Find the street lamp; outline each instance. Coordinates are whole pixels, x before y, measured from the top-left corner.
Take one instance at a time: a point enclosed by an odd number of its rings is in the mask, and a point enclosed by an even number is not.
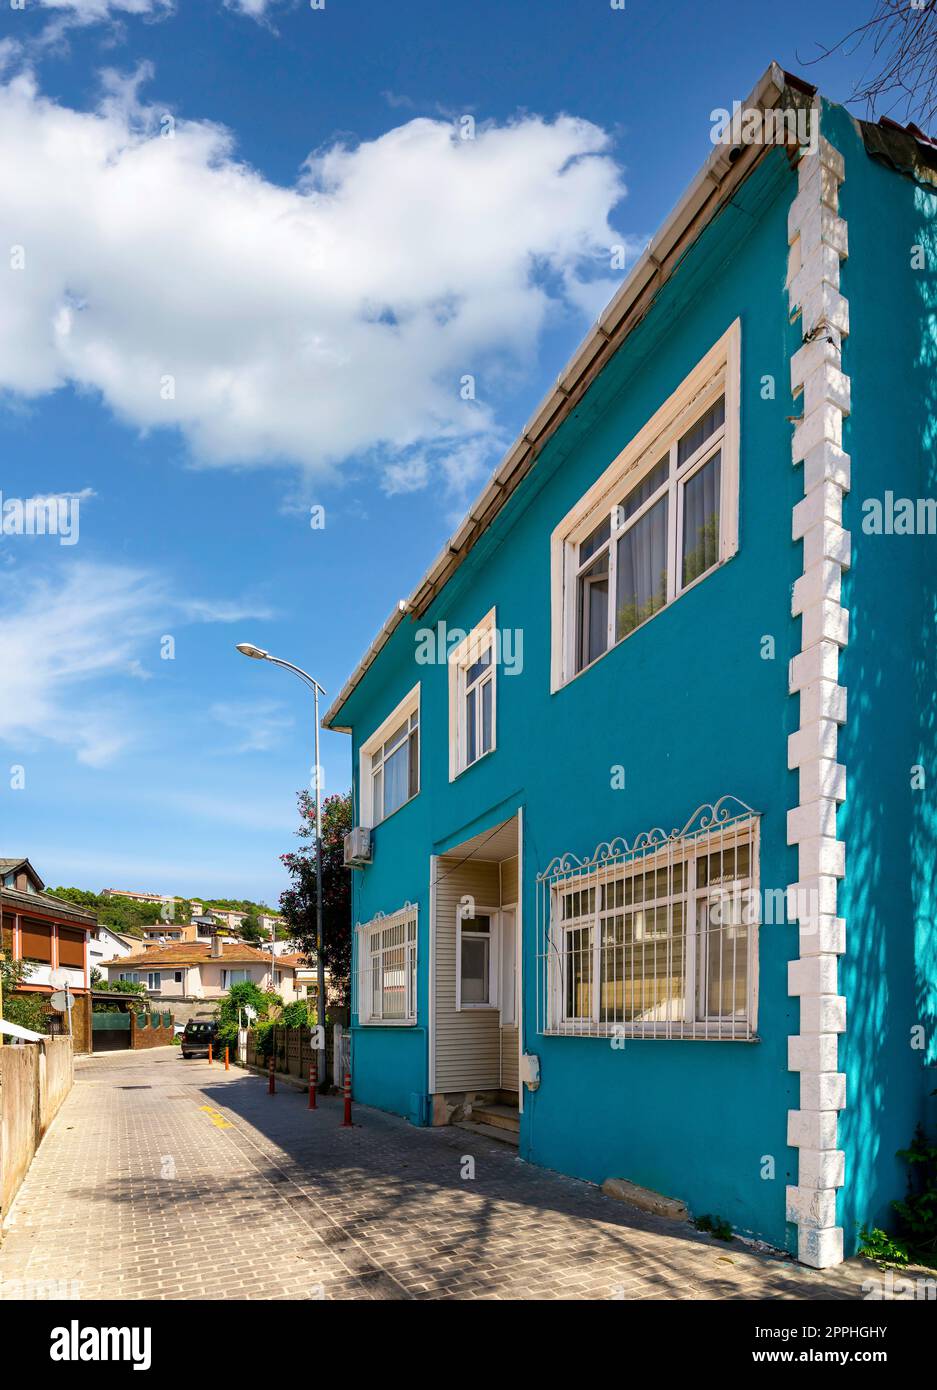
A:
[[[327,1085],[325,1039],[325,984],[323,950],[322,891],[322,844],[319,743],[319,695],[327,693],[312,676],[297,666],[285,660],[274,657],[265,650],[250,643],[237,643],[237,650],[247,657],[258,660],[264,660],[293,672],[312,688],[314,696],[315,742],[315,825],[316,847],[316,931],[317,953],[317,1026],[321,1028],[322,1045],[319,1056],[318,1074],[320,1089]],[[271,946],[271,978],[275,966],[274,936]]]

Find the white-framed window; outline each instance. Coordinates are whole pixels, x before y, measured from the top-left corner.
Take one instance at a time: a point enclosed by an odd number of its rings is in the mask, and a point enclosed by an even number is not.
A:
[[[461,906],[457,911],[457,1010],[480,1008],[494,1008],[498,1006],[500,958],[500,915],[497,909],[476,907],[465,910]]]
[[[389,916],[381,916],[357,927],[358,974],[358,1020],[364,1024],[415,1024],[417,1015],[417,960],[418,914],[416,906],[409,905]]]
[[[420,732],[420,688],[418,683],[362,746],[360,754],[360,795],[362,824],[372,828],[379,824],[414,797],[419,790]]]
[[[147,989],[152,991],[160,989],[161,977],[160,972],[147,972]]]
[[[651,1038],[750,1039],[756,1032],[759,903],[758,818],[741,816],[725,826],[642,846],[638,852],[603,856],[580,869],[563,869],[545,884],[547,921],[541,987],[540,1031],[551,1033]]]
[[[496,747],[496,688],[497,672],[495,630],[495,609],[492,609],[450,654],[448,661],[449,683],[449,776],[452,780]]]
[[[222,970],[222,989],[229,989],[236,984],[245,982],[250,978],[248,969],[229,969],[227,968]]]
[[[133,971],[129,972],[119,972],[118,980],[136,983],[140,983],[140,976],[138,972]]]
[[[551,539],[552,628],[551,686],[554,691],[575,677],[738,551],[740,325],[738,319],[556,528]]]

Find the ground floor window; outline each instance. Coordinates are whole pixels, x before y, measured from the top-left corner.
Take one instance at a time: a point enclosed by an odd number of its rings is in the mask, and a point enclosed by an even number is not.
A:
[[[389,916],[379,916],[357,927],[357,1011],[360,1023],[415,1023],[417,1006],[417,908],[408,906]]]
[[[222,988],[226,990],[236,984],[245,982],[250,978],[248,970],[244,969],[222,969]]]
[[[540,922],[539,1022],[540,1032],[682,1038],[745,1039],[754,1035],[756,1015],[758,900],[758,815],[733,798],[724,798],[714,806],[703,807],[681,831],[642,834],[630,847],[623,839],[604,844],[589,861],[562,856],[540,878]]]
[[[458,1009],[495,1007],[498,1002],[499,920],[497,911],[476,908],[468,915],[460,910],[457,933],[458,955]]]

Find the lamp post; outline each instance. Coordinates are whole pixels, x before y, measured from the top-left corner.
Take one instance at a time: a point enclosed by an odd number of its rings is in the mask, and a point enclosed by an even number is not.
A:
[[[316,848],[316,932],[317,954],[317,1026],[321,1028],[322,1043],[318,1071],[320,1088],[324,1088],[326,1080],[325,1022],[325,983],[323,949],[322,886],[322,843],[319,742],[319,695],[327,693],[312,676],[294,664],[273,656],[263,649],[249,643],[239,643],[236,650],[253,659],[264,660],[293,672],[312,688],[314,697],[315,743],[315,826]],[[271,942],[271,977],[274,969],[275,953]]]

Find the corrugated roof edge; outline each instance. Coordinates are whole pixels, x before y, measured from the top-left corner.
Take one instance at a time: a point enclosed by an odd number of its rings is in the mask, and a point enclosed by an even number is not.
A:
[[[332,722],[405,616],[420,616],[447,582],[534,463],[537,456],[650,306],[686,249],[726,202],[725,191],[733,192],[751,172],[770,146],[753,144],[737,147],[717,145],[677,204],[630,271],[626,279],[501,462],[463,520],[412,592],[389,616],[322,719],[322,728],[351,733],[350,726]],[[771,62],[743,106],[763,110],[773,107],[784,90],[794,88],[812,100],[817,88]]]

